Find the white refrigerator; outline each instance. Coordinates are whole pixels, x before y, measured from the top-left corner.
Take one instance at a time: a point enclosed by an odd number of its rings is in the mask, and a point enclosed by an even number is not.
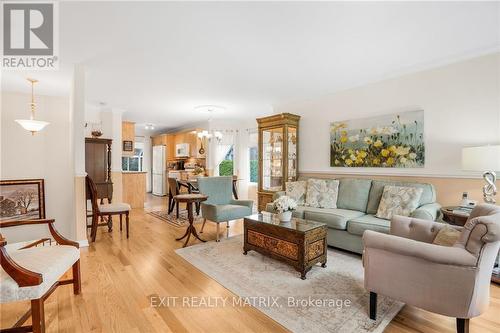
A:
[[[167,178],[166,155],[166,147],[162,145],[163,146],[153,146],[152,167],[152,194],[154,195],[163,196],[167,195]]]

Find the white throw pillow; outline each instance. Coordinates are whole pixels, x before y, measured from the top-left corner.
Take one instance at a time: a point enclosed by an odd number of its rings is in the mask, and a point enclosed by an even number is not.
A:
[[[339,181],[334,179],[308,179],[307,185],[306,206],[322,208],[337,208],[337,202],[339,185]]]
[[[393,215],[409,216],[418,206],[423,190],[423,188],[398,186],[392,186],[386,185],[384,189],[378,208],[377,214],[374,216],[384,219],[391,219]]]
[[[285,192],[287,196],[293,199],[297,202],[297,205],[303,205],[305,204],[306,194],[307,182],[305,181],[296,181],[294,182],[286,182],[285,187]]]

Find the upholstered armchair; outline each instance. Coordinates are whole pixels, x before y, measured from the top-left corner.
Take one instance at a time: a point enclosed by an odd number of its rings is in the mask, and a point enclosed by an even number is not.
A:
[[[29,226],[47,226],[52,237],[30,242],[8,244],[6,239],[0,234],[0,304],[22,301],[30,301],[32,307],[9,329],[2,329],[0,332],[28,332],[41,333],[45,332],[44,302],[59,285],[72,284],[74,294],[81,294],[80,269],[80,255],[78,243],[67,239],[58,233],[54,226],[54,220],[27,220],[0,223],[0,228],[10,228],[19,226],[23,229]],[[70,268],[72,273],[72,279],[60,280]],[[33,321],[31,325],[20,326],[31,316]],[[49,241],[51,245],[45,246]]]
[[[432,244],[436,235],[446,224],[411,218],[396,216],[391,220],[391,235],[366,230],[363,236],[364,247],[363,262],[365,270],[365,287],[370,293],[370,319],[376,319],[376,305],[378,293],[420,308],[443,315],[457,318],[457,332],[468,332],[469,319],[478,316],[486,310],[489,304],[490,281],[493,267],[500,245],[500,207],[489,204],[481,204],[474,208],[464,228],[456,227],[461,231],[459,240],[451,247]]]
[[[217,230],[216,241],[219,242],[219,227],[221,222],[227,222],[227,227],[229,227],[229,221],[232,220],[239,219],[252,214],[253,200],[233,200],[233,176],[224,176],[222,177],[198,177],[198,184],[200,193],[207,195],[209,199],[201,204],[201,210],[204,221],[200,233],[202,233],[207,220],[217,223]]]

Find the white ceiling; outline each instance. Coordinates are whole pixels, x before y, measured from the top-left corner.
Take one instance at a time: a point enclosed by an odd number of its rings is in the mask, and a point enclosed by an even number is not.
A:
[[[193,111],[195,106],[206,104],[224,105],[227,109],[216,118],[239,119],[269,114],[276,105],[307,99],[389,77],[500,50],[500,2],[410,2],[400,3],[353,2],[349,3],[263,2],[186,2],[182,3],[152,2],[62,2],[60,6],[60,48],[61,70],[57,72],[38,72],[34,75],[41,80],[38,92],[46,94],[68,94],[70,87],[71,66],[75,63],[84,63],[87,70],[87,102],[92,103],[105,102],[109,106],[125,109],[125,119],[167,127],[174,127],[207,119],[208,115]],[[23,80],[27,73],[3,72],[2,89],[29,91],[29,86]]]

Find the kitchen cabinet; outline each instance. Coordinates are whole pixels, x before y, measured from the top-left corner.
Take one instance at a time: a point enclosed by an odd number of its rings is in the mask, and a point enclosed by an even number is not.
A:
[[[132,148],[132,151],[124,151],[123,148],[123,142],[126,141],[131,141],[132,143],[132,147],[134,147],[135,139],[135,123],[133,122],[123,121],[122,124],[122,155],[127,156],[133,156],[134,152]]]

